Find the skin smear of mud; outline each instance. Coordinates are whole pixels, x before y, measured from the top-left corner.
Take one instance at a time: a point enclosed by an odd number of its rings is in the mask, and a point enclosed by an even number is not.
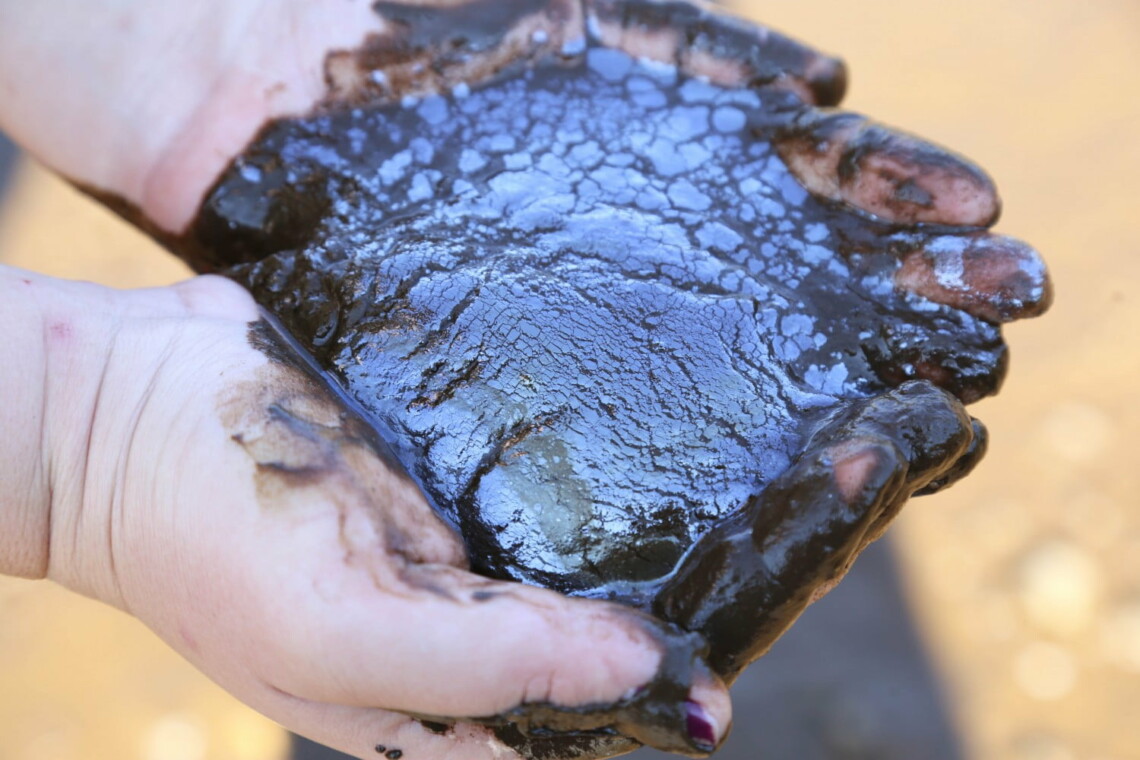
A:
[[[301,373],[318,388],[327,394],[350,415],[361,423],[353,428],[364,436],[364,440],[382,462],[392,476],[410,482],[412,478],[395,455],[387,441],[380,434],[381,427],[358,402],[330,377],[284,328],[276,317],[263,309],[261,318],[249,324],[248,339],[250,346],[264,355],[273,363]]]

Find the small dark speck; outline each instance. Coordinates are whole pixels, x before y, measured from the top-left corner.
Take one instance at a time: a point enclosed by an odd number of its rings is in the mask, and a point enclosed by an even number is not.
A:
[[[403,756],[403,752],[397,749],[393,749],[386,753],[386,757],[390,760],[399,760]]]
[[[384,745],[379,745],[379,744],[374,747],[377,754],[383,754],[387,751],[387,747]]]
[[[422,720],[421,725],[427,730],[435,734],[439,734],[441,735],[446,733],[450,730],[450,726],[444,723]]]
[[[492,600],[499,596],[495,592],[487,591],[477,591],[472,594],[472,600],[476,602],[484,602]]]

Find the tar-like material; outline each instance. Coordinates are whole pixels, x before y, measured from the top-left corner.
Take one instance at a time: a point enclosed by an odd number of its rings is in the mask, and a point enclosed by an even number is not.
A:
[[[656,680],[621,704],[580,709],[531,704],[483,721],[526,758],[602,757],[633,747],[633,739],[690,752],[708,751],[681,734],[695,657],[729,680],[766,649],[887,525],[910,494],[934,491],[967,473],[985,451],[985,431],[961,406],[998,390],[1007,362],[998,322],[1043,311],[1049,297],[1043,266],[1030,249],[982,230],[996,218],[996,197],[985,175],[940,149],[804,105],[805,92],[831,103],[841,94],[842,67],[796,53],[801,78],[773,74],[736,89],[722,88],[575,37],[556,55],[512,62],[488,83],[432,75],[453,85],[450,93],[383,103],[332,101],[316,115],[271,123],[212,190],[190,234],[172,245],[200,271],[220,271],[244,284],[378,432],[440,513],[458,527],[475,571],[637,606],[661,619],[665,664]],[[451,15],[387,10],[413,42],[428,32],[480,52],[512,38],[501,34],[475,40],[445,22]],[[635,13],[693,10],[687,4],[608,3],[595,36],[616,19],[645,35],[657,29]],[[963,187],[961,198],[993,198],[973,216],[977,226],[935,226],[946,215],[932,189]],[[404,76],[435,54],[397,40],[380,41],[368,61],[400,60]],[[382,65],[370,74],[379,93],[391,84]],[[536,25],[532,43],[549,43],[549,31]],[[514,7],[524,28],[530,2]]]
[[[996,327],[959,311],[896,292],[893,279],[901,253],[931,244],[928,235],[898,231],[812,199],[788,171],[767,137],[794,102],[788,94],[719,89],[660,66],[640,64],[618,51],[593,48],[580,68],[547,67],[480,89],[280,124],[269,130],[232,170],[210,200],[209,211],[249,229],[248,262],[232,270],[374,418],[437,507],[461,528],[482,571],[588,595],[665,576],[694,541],[788,468],[809,430],[839,400],[880,392],[934,361],[954,389],[996,386],[1005,352]],[[949,234],[933,245],[965,250],[969,238]]]

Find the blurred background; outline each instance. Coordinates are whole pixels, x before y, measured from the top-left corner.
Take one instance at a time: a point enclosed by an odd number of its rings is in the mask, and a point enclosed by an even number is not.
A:
[[[926,0],[772,0],[731,3],[738,11],[846,58],[854,75],[846,106],[953,147],[983,164],[997,179],[1006,203],[1000,230],[1034,242],[1049,260],[1057,288],[1057,304],[1045,318],[1006,329],[1015,359],[1002,395],[972,408],[992,430],[991,454],[975,474],[949,492],[913,502],[883,543],[867,553],[839,589],[815,607],[737,686],[735,733],[721,757],[959,760],[1140,760],[1140,414],[1136,398],[1140,366],[1140,98],[1140,4],[1133,0],[957,0],[953,4]],[[282,731],[221,693],[131,619],[43,583],[0,579],[0,760],[271,760],[332,758],[317,748],[292,742]],[[0,261],[46,273],[128,287],[168,283],[187,276],[181,264],[0,142]],[[638,760],[664,757],[644,750]]]

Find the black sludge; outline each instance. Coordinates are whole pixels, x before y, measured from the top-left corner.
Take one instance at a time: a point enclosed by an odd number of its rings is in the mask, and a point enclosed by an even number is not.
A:
[[[585,595],[610,596],[644,606],[687,549],[788,469],[814,428],[835,406],[920,376],[967,384],[973,398],[994,391],[1005,358],[998,328],[957,311],[899,293],[892,283],[900,255],[931,243],[935,232],[902,231],[812,199],[789,173],[758,125],[793,118],[798,107],[790,94],[720,89],[609,50],[591,49],[586,63],[570,68],[546,67],[477,89],[380,108],[349,110],[273,125],[216,187],[194,233],[208,250],[197,266],[222,269],[247,286],[369,414],[436,507],[460,527],[478,571]]]

